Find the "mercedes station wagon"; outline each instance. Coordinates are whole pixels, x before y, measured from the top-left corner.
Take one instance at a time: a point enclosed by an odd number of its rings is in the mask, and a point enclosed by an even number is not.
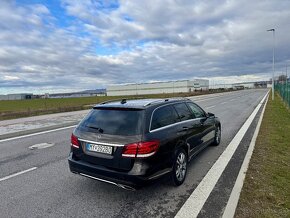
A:
[[[199,106],[190,100],[185,98],[171,98],[169,99],[146,99],[128,100],[124,99],[106,102],[96,105],[78,125],[71,136],[71,151],[68,160],[71,172],[90,178],[115,185],[128,190],[134,190],[141,187],[147,183],[167,174],[172,178],[172,183],[177,186],[181,185],[184,181],[186,177],[188,166],[188,162],[204,148],[209,145],[219,145],[221,138],[221,125],[219,120],[213,113],[207,113]]]

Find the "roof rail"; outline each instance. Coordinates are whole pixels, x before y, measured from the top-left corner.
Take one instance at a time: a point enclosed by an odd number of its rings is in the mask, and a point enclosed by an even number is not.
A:
[[[188,101],[188,98],[180,97],[176,98],[170,98],[160,99],[153,101],[150,102],[145,104],[144,106],[148,106],[154,103],[162,102],[166,102],[170,100],[183,100],[187,99]]]
[[[145,104],[142,106],[147,106],[152,104],[153,103],[162,102],[166,100],[164,99],[157,99],[159,100],[155,100]]]

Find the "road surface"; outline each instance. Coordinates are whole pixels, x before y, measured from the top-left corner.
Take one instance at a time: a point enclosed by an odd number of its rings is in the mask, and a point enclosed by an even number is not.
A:
[[[263,89],[238,91],[211,96],[203,96],[195,97],[194,101],[200,105],[208,112],[214,113],[220,118],[222,125],[222,140],[220,145],[216,147],[212,146],[207,148],[191,161],[186,180],[181,187],[172,187],[169,177],[164,177],[153,184],[135,192],[124,190],[114,186],[86,178],[70,173],[68,166],[67,159],[70,148],[70,138],[73,128],[61,130],[39,135],[21,138],[8,141],[0,141],[0,217],[174,217],[187,199],[228,145],[261,100],[269,90]],[[223,196],[220,200],[225,202],[211,207],[211,199],[219,200],[216,196],[210,196],[199,216],[216,217],[221,216],[229,194],[231,190],[227,190],[228,195]],[[49,143],[50,147],[39,149],[28,149],[34,144]],[[214,190],[225,188],[220,185]]]

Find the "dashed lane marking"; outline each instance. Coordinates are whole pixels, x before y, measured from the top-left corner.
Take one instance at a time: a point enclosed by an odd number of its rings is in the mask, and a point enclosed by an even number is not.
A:
[[[21,175],[25,173],[28,173],[29,172],[37,169],[37,167],[32,167],[32,168],[22,171],[9,175],[2,178],[0,178],[0,182],[4,181],[17,176]]]

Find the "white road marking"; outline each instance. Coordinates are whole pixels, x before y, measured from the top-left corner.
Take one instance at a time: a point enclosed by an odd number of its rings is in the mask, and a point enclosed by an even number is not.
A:
[[[263,117],[266,106],[267,104],[268,98],[268,96],[264,106],[255,131],[244,160],[233,188],[229,199],[225,209],[222,217],[225,218],[230,218],[234,217],[234,216],[239,199],[242,188],[251,157],[254,149],[257,137],[259,132]]]
[[[175,217],[178,218],[189,218],[197,217],[204,204],[212,191],[227,165],[236,150],[242,139],[255,117],[268,94],[268,91],[267,93],[251,114],[235,136],[227,147],[202,180],[187,200],[178,212]]]
[[[213,105],[211,106],[205,108],[208,109],[215,107],[217,105]]]
[[[51,147],[55,145],[54,143],[38,143],[40,144],[35,144],[31,146],[27,147],[32,150],[37,149],[41,149]]]
[[[6,180],[17,176],[23,174],[37,169],[37,167],[33,167],[31,168],[26,170],[13,174],[10,175],[2,178],[0,178],[0,182],[5,181]]]
[[[53,132],[67,129],[76,127],[76,125],[74,125],[72,126],[64,127],[50,130],[39,132],[25,135],[21,136],[14,137],[0,140],[0,144],[2,142],[11,141],[13,140],[25,138],[38,135],[49,133]]]
[[[227,102],[226,100],[225,102],[221,102],[220,104],[226,104]]]

